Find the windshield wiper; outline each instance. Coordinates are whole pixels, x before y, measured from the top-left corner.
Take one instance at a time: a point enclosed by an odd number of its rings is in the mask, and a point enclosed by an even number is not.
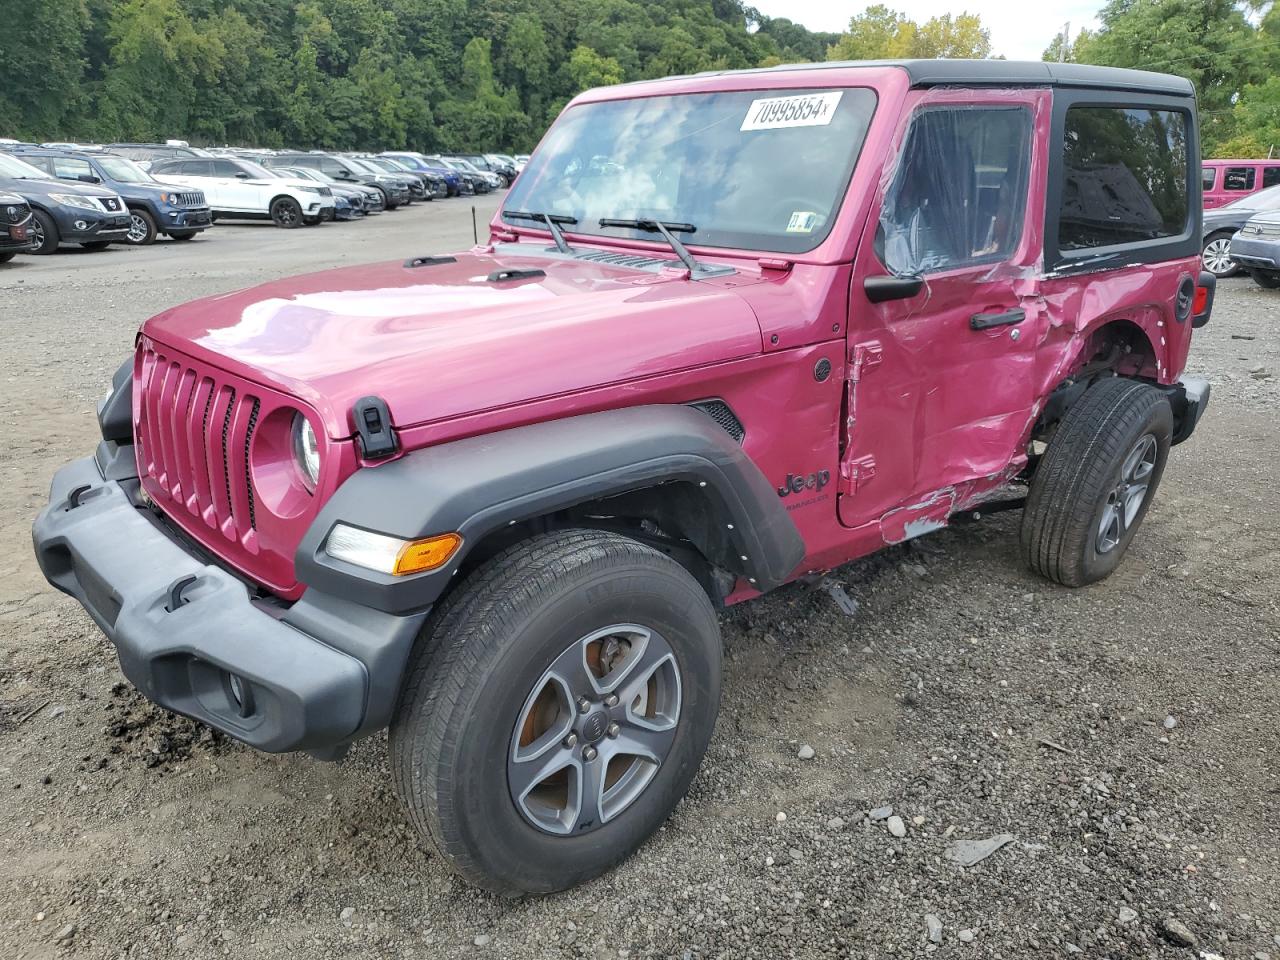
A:
[[[551,233],[557,249],[561,253],[572,253],[571,249],[566,241],[558,224],[574,225],[578,224],[578,218],[573,216],[540,212],[516,211],[503,211],[503,216],[519,219],[534,221],[545,224]]]
[[[660,233],[669,244],[683,264],[694,274],[702,268],[681,241],[675,237],[673,231],[688,233],[696,233],[696,228],[693,224],[681,222],[668,222],[651,219],[621,219],[601,218],[598,225],[602,227],[614,227],[635,229],[643,231]]]

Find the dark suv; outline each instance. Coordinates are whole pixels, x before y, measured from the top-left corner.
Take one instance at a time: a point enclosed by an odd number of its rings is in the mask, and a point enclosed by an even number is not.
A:
[[[1172,446],[1190,438],[1210,398],[1206,380],[1183,375],[1194,329],[1209,320],[1215,279],[1200,269],[1200,188],[1196,99],[1190,82],[1161,74],[1051,63],[939,60],[819,64],[614,85],[580,94],[560,115],[491,221],[488,243],[457,253],[351,266],[198,300],[147,320],[100,409],[98,451],[60,469],[33,532],[47,579],[81,603],[115,645],[124,674],[148,697],[261,749],[339,756],[353,740],[389,727],[390,776],[411,820],[446,863],[471,881],[507,894],[561,890],[613,867],[657,830],[690,786],[714,730],[722,686],[719,610],[991,510],[1020,509],[1019,552],[1035,573],[1066,588],[1093,583],[1115,572],[1153,503]],[[1176,536],[1179,513],[1170,511],[1161,533]]]
[[[129,214],[121,197],[113,191],[97,185],[59,180],[15,155],[0,153],[0,191],[22,196],[32,209],[33,254],[52,254],[62,242],[75,242],[88,249],[101,249],[126,239],[130,223]]]
[[[185,190],[162,184],[129,159],[111,154],[36,149],[20,151],[17,155],[30,164],[59,179],[102,185],[117,192],[128,208],[130,224],[125,240],[132,245],[148,245],[159,235],[166,235],[176,240],[189,240],[212,225],[212,214],[203,192],[195,189]]]

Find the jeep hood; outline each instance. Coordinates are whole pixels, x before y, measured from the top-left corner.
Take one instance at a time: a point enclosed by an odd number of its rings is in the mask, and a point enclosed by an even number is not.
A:
[[[754,313],[733,288],[757,280],[751,274],[690,281],[681,272],[657,273],[535,253],[498,256],[479,250],[418,267],[396,262],[349,267],[275,282],[174,307],[144,323],[143,336],[247,379],[298,397],[319,412],[331,438],[350,437],[354,431],[349,411],[356,400],[372,394],[385,399],[398,429],[750,356],[762,350],[761,331]],[[522,278],[497,279],[496,271],[545,271]]]

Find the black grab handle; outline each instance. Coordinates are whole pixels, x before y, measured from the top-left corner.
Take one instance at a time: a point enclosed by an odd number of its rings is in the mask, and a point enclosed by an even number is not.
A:
[[[545,276],[545,271],[538,269],[500,269],[492,272],[486,278],[490,282],[531,279]]]
[[[970,319],[970,326],[972,330],[981,330],[998,326],[1020,324],[1025,318],[1025,310],[1021,308],[1014,308],[1006,311],[994,313],[981,313],[973,315]]]

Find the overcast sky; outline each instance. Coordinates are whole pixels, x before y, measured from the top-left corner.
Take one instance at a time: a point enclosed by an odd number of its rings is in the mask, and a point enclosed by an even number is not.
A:
[[[1082,27],[1096,27],[1095,17],[1104,0],[955,0],[880,0],[889,8],[903,13],[919,23],[940,14],[977,13],[992,36],[993,54],[1009,58],[1038,60],[1055,35],[1061,32],[1064,23],[1070,20],[1073,37]],[[840,31],[847,27],[850,18],[864,9],[868,4],[838,2],[838,0],[755,0],[749,4],[771,17],[785,17],[816,31]]]

